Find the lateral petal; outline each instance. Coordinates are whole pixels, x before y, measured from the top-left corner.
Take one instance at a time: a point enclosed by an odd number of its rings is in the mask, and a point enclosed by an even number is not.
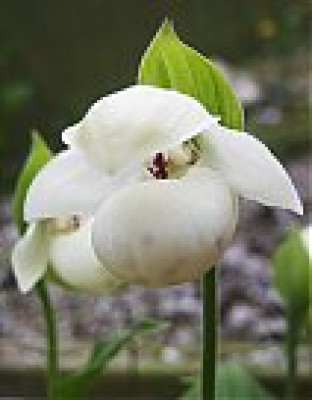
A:
[[[12,257],[12,267],[17,280],[18,285],[21,291],[25,293],[32,289],[35,284],[41,279],[47,270],[48,260],[48,240],[46,223],[42,221],[30,225],[24,235],[16,244],[13,250]]]
[[[90,214],[102,200],[106,196],[110,193],[111,187],[109,177],[93,166],[85,159],[84,155],[74,150],[65,150],[56,155],[39,173],[35,178],[28,191],[25,202],[24,213],[26,221],[38,219],[54,218],[76,214],[81,215]]]
[[[302,205],[297,192],[288,174],[281,164],[265,145],[254,137],[246,133],[234,131],[215,123],[210,126],[208,130],[204,135],[204,144],[203,165],[207,165],[219,172],[233,189],[240,195],[251,200],[255,200],[268,206],[273,206],[280,207],[291,210],[299,214],[303,213]]]

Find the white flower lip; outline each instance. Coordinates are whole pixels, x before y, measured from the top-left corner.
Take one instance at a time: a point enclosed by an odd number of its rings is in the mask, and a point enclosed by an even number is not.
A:
[[[169,284],[177,284],[196,279],[216,262],[231,239],[235,228],[237,219],[236,198],[227,186],[214,171],[206,169],[197,169],[189,175],[179,180],[161,180],[135,183],[122,189],[109,198],[95,215],[92,230],[92,240],[95,251],[99,259],[113,274],[128,282],[137,283],[153,287],[165,286]]]
[[[63,235],[56,235],[50,238],[49,255],[49,260],[54,271],[59,278],[65,282],[69,282],[72,287],[83,290],[96,292],[109,291],[113,291],[122,286],[123,282],[114,277],[97,259],[91,244],[91,230],[92,218],[82,224],[78,230],[72,233]]]

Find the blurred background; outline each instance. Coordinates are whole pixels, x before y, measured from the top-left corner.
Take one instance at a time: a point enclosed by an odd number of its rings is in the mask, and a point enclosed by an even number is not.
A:
[[[81,118],[91,103],[99,97],[135,82],[138,63],[143,52],[166,15],[174,20],[175,28],[182,39],[218,63],[223,70],[244,105],[247,130],[262,139],[282,161],[290,172],[304,202],[305,214],[300,220],[287,212],[263,207],[253,203],[244,203],[235,242],[226,254],[220,268],[220,357],[234,357],[261,371],[284,371],[285,367],[281,344],[285,334],[284,304],[272,284],[271,255],[290,224],[296,222],[304,226],[309,223],[312,209],[311,176],[311,157],[309,145],[311,74],[309,39],[309,24],[312,14],[309,0],[191,0],[154,1],[142,0],[117,0],[33,1],[2,0],[0,6],[0,364],[3,371],[44,365],[44,327],[38,303],[32,295],[23,296],[17,291],[10,269],[10,250],[18,235],[11,221],[11,198],[16,178],[29,149],[31,130],[37,129],[55,151],[61,149],[60,132]],[[132,343],[112,364],[112,371],[129,368],[178,374],[195,371],[198,367],[201,317],[199,284],[195,283],[156,291],[133,288],[113,297],[73,294],[53,286],[51,291],[57,307],[62,345],[62,364],[69,368],[82,362],[93,340],[119,328],[130,326],[144,316],[170,321],[170,327],[158,334]],[[13,392],[12,375],[0,375],[0,396]],[[309,354],[304,350],[300,356],[300,368],[303,374],[309,373]],[[32,391],[36,385],[29,381],[27,390]]]

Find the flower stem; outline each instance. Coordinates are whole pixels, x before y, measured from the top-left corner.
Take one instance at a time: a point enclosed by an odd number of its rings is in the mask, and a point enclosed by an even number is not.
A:
[[[297,356],[298,334],[298,321],[296,320],[296,316],[290,309],[287,316],[287,323],[288,325],[286,349],[287,361],[287,397],[286,395],[287,400],[296,400],[296,391],[297,369]]]
[[[59,372],[58,347],[58,338],[57,334],[55,313],[50,299],[46,283],[43,278],[37,285],[37,293],[40,300],[42,304],[45,320],[47,333],[47,400],[56,400],[55,394],[56,384],[58,377]]]
[[[202,302],[203,306],[202,313],[202,353],[201,386],[202,400],[215,400],[215,388],[216,366],[216,326],[217,322],[216,313],[216,269],[214,268],[205,274],[202,280]]]

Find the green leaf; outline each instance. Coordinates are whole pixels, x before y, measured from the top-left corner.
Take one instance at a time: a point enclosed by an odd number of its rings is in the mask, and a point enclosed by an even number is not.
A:
[[[115,332],[103,339],[96,342],[91,352],[90,357],[86,364],[81,371],[72,376],[63,378],[59,387],[60,399],[68,399],[77,398],[78,394],[86,393],[90,387],[93,379],[100,375],[109,362],[132,340],[138,335],[140,335],[151,332],[164,327],[166,324],[156,321],[147,319],[140,322],[131,329],[125,330],[118,333]]]
[[[232,362],[223,362],[218,368],[216,380],[216,400],[223,400],[227,399],[236,400],[273,400],[273,397],[259,384],[257,380],[240,366]],[[180,400],[196,400],[200,399],[200,385],[198,379],[194,379],[192,384]]]
[[[284,241],[277,249],[273,257],[274,277],[275,284],[282,296],[286,304],[287,309],[296,319],[296,321],[301,322],[301,320],[307,313],[309,305],[309,278],[310,262],[308,253],[305,247],[299,231],[293,227],[288,233]]]
[[[119,351],[130,341],[138,334],[141,334],[149,332],[161,327],[161,323],[153,320],[146,319],[141,321],[132,329],[126,330],[116,337],[115,333],[108,337],[98,341],[95,344],[89,360],[86,366],[85,370],[88,374],[91,371],[100,372],[107,363],[116,356]]]
[[[312,344],[312,305],[310,300],[310,306],[306,316],[305,324],[306,330],[306,338],[308,342],[308,343]],[[310,282],[310,286],[312,284],[311,280]]]
[[[234,129],[242,129],[242,108],[231,87],[217,67],[209,60],[192,48],[184,44],[179,38],[175,32],[171,23],[166,19],[163,24],[153,39],[142,58],[139,68],[138,77],[139,84],[146,84],[163,88],[173,88],[180,92],[191,96],[201,102],[211,114],[218,115],[221,119],[222,124]]]
[[[259,383],[256,379],[241,366],[232,362],[227,362],[220,367],[217,376],[216,385],[217,399],[223,399],[240,400],[244,399],[257,400],[273,400],[273,398]]]
[[[23,211],[24,203],[27,191],[32,181],[38,172],[51,158],[52,154],[44,141],[37,132],[32,132],[32,145],[28,157],[20,174],[18,179],[13,198],[13,219],[19,230],[21,234],[25,228],[24,220],[23,215]]]

